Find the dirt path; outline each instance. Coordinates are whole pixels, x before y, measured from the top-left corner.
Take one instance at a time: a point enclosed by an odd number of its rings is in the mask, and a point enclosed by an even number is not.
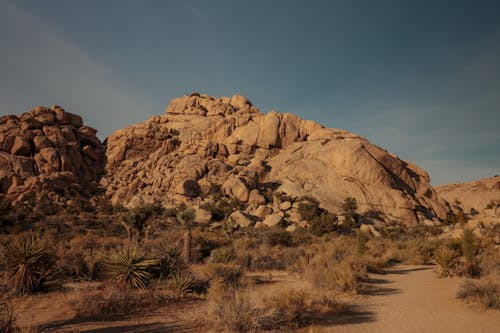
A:
[[[316,330],[322,332],[417,332],[422,333],[429,332],[475,332],[500,332],[500,311],[482,311],[474,310],[454,298],[461,279],[437,279],[432,266],[405,266],[399,265],[385,270],[384,274],[371,274],[372,284],[363,296],[358,297],[355,313],[351,316],[332,320]]]

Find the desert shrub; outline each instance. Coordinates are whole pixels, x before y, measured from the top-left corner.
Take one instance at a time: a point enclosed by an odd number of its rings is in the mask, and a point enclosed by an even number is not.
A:
[[[308,222],[309,227],[308,229],[313,235],[318,236],[322,236],[325,234],[336,231],[339,231],[338,217],[336,215],[329,212],[319,207],[319,204],[306,201],[299,204],[298,212],[304,220]]]
[[[500,252],[498,246],[489,241],[487,241],[484,238],[482,244],[477,247],[481,250],[478,256],[478,261],[479,269],[482,275],[500,275]]]
[[[261,316],[261,312],[250,304],[250,299],[246,293],[235,288],[228,288],[225,284],[218,282],[214,282],[208,290],[207,298],[209,306],[209,313],[214,319],[217,325],[227,330],[234,332],[245,332],[254,331],[259,328],[259,319]]]
[[[193,244],[195,244],[193,252],[195,253],[196,257],[194,258],[197,262],[205,260],[211,255],[212,251],[218,248],[226,246],[230,246],[232,241],[230,237],[219,233],[211,232],[205,232],[195,231],[193,234]]]
[[[153,276],[153,272],[158,269],[159,264],[159,260],[155,259],[148,259],[136,246],[126,246],[111,250],[110,254],[102,259],[102,265],[104,272],[110,276],[121,286],[125,288],[129,287],[136,288],[145,288],[148,283]]]
[[[470,277],[478,276],[480,273],[480,268],[476,260],[476,253],[474,236],[471,229],[464,229],[461,239],[461,248],[465,261],[463,269],[463,275]]]
[[[49,282],[54,281],[57,275],[58,271],[55,267],[56,260],[54,255],[48,252],[42,242],[37,237],[21,237],[13,239],[5,244],[3,248],[4,269],[8,283],[15,293],[25,295],[42,290]]]
[[[57,249],[57,256],[59,259],[58,264],[65,277],[75,279],[96,280],[101,274],[100,259],[106,254],[103,243],[103,239],[100,239],[92,233],[87,233],[89,234],[76,236],[67,242],[59,242]],[[113,243],[113,240],[107,238],[106,243]]]
[[[352,239],[340,239],[334,244],[329,244],[317,247],[311,248],[312,254],[304,256],[297,262],[297,269],[300,274],[314,285],[317,289],[326,291],[347,293],[356,291],[358,287],[358,282],[366,278],[366,268],[362,262],[357,257],[352,255],[354,251],[353,245],[346,242],[352,242]]]
[[[19,328],[15,325],[16,319],[12,308],[3,295],[1,295],[0,298],[0,332],[5,333],[9,333],[20,332]]]
[[[500,310],[500,284],[498,278],[495,280],[491,279],[477,280],[467,280],[462,283],[457,293],[457,298],[479,304],[486,308],[495,309]]]
[[[243,274],[243,269],[240,265],[233,263],[214,263],[208,262],[203,265],[197,266],[197,271],[199,274],[200,280],[207,281],[211,283],[217,281],[231,285],[235,285],[239,284]]]
[[[168,278],[167,283],[167,287],[177,293],[183,294],[189,292],[191,292],[197,289],[198,283],[193,275],[190,271],[186,270],[182,270],[174,273]]]
[[[233,199],[227,198],[220,198],[220,199],[208,202],[205,202],[200,205],[200,208],[208,210],[212,213],[212,219],[215,221],[221,221],[225,220],[236,210],[245,210],[245,204]]]
[[[337,302],[332,295],[319,290],[311,289],[311,290],[291,288],[289,289],[280,290],[272,296],[264,298],[264,306],[267,311],[260,318],[260,326],[265,329],[286,329],[302,327],[311,323],[315,319],[325,315],[329,317],[346,312],[349,308],[348,304]]]
[[[183,260],[182,260],[180,251],[176,248],[169,245],[168,243],[162,242],[153,252],[154,257],[159,260],[158,271],[160,279],[166,279],[177,272],[182,271],[185,267]]]
[[[436,253],[435,258],[434,258],[436,262],[440,268],[439,277],[446,277],[454,275],[456,268],[458,253],[454,250],[446,246],[442,246]]]
[[[277,227],[275,228],[270,228],[263,231],[258,235],[260,243],[269,245],[270,246],[292,246],[292,238],[291,234],[282,228]]]
[[[431,241],[426,238],[419,238],[397,242],[398,249],[399,251],[398,255],[398,259],[402,262],[413,265],[417,265],[426,264],[430,262],[434,255],[436,251],[437,243]]]
[[[311,297],[309,293],[302,289],[297,290],[288,289],[270,297],[264,299],[264,304],[266,308],[270,310],[271,313],[266,317],[266,325],[268,328],[285,327],[289,327],[293,326],[297,327],[301,327],[308,323],[310,319],[310,314],[308,311],[310,304]]]
[[[77,313],[75,318],[89,318],[106,320],[116,317],[142,313],[146,312],[150,312],[163,303],[163,299],[155,295],[152,291],[124,289],[125,288],[118,288],[114,285],[107,285],[97,293],[86,295],[73,305]]]
[[[151,227],[152,221],[162,213],[162,209],[160,206],[150,205],[145,205],[129,210],[123,214],[123,225],[127,232],[128,239],[131,241],[133,240],[138,241],[143,241],[147,240],[149,235],[149,231]]]
[[[211,251],[210,255],[207,259],[206,261],[212,263],[221,263],[226,264],[234,260],[235,258],[234,250],[232,247],[228,246],[224,246],[215,249]]]
[[[356,240],[356,252],[359,257],[361,257],[365,254],[367,246],[367,240],[366,236],[364,232],[360,230],[358,230]]]

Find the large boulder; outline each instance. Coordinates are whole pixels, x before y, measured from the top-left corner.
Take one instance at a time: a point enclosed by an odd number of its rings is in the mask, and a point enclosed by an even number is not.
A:
[[[79,193],[89,195],[90,185],[102,175],[104,163],[104,147],[97,137],[95,131],[86,130],[81,117],[67,112],[59,106],[45,107],[39,106],[19,116],[0,116],[0,194],[6,194],[13,200],[20,198],[31,192],[37,195],[49,194],[52,199],[58,200],[63,197],[71,197]]]
[[[422,223],[426,219],[444,219],[450,210],[448,203],[440,197],[430,185],[427,173],[418,167],[372,144],[363,137],[340,129],[326,128],[318,123],[285,113],[272,112],[263,115],[247,98],[238,95],[218,98],[193,93],[171,101],[164,115],[152,117],[144,122],[117,131],[108,138],[106,154],[107,159],[105,180],[106,192],[115,202],[127,202],[139,193],[154,197],[157,204],[168,205],[181,203],[199,205],[208,196],[214,198],[227,197],[250,206],[248,210],[263,218],[270,213],[262,205],[267,202],[269,191],[280,191],[293,198],[309,196],[317,200],[321,207],[333,213],[340,213],[345,199],[352,196],[357,200],[359,214],[375,216],[384,221],[401,221],[407,223]],[[198,184],[201,190],[187,193],[181,181],[188,179]],[[290,214],[299,223],[297,214],[291,214],[289,205],[284,203],[281,210],[274,208],[274,212],[283,215]],[[12,146],[11,139],[6,137],[1,145]],[[44,141],[37,144],[43,149]]]

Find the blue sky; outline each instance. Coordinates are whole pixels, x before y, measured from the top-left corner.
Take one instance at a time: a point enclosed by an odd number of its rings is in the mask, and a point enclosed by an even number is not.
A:
[[[197,91],[215,96],[246,95],[263,113],[273,109],[318,121],[329,127],[342,128],[359,134],[405,159],[416,163],[428,171],[434,184],[465,181],[500,174],[500,1],[395,1],[281,1],[275,0],[253,1],[132,1],[118,0],[54,1],[0,0],[0,114],[21,114],[36,105],[60,104],[67,110],[84,116],[86,123],[96,128],[102,140],[115,130],[163,112],[171,98]]]

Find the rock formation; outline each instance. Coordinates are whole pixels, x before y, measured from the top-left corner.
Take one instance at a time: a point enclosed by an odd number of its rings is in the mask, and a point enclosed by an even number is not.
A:
[[[313,121],[305,120],[291,114],[274,112],[263,114],[243,96],[215,98],[195,93],[172,100],[163,116],[155,116],[142,123],[130,126],[112,134],[107,141],[106,175],[101,181],[113,203],[131,207],[152,203],[167,206],[180,203],[199,205],[216,191],[248,205],[246,211],[234,215],[238,223],[251,224],[254,220],[272,225],[284,221],[300,223],[296,208],[290,202],[280,207],[279,197],[266,198],[266,191],[271,189],[294,198],[309,196],[318,200],[323,208],[333,213],[340,213],[343,201],[348,197],[356,198],[360,212],[387,221],[402,221],[413,223],[427,219],[436,221],[445,217],[449,209],[448,205],[429,184],[429,177],[425,171],[372,144],[362,137],[343,130],[327,128]],[[272,219],[265,216],[276,214]]]
[[[77,194],[85,194],[92,185],[96,188],[98,176],[103,174],[104,147],[96,135],[96,130],[84,125],[81,117],[65,111],[60,106],[52,106],[51,108],[37,107],[30,111],[18,116],[9,115],[0,117],[0,194],[7,196],[15,201],[20,201],[27,193],[45,194],[55,202],[73,197]]]
[[[472,228],[476,228],[481,225],[486,226],[490,226],[496,224],[500,224],[500,176],[462,183],[443,185],[436,187],[437,192],[452,205],[456,212],[459,208],[468,215],[469,219],[467,223],[467,227]]]

